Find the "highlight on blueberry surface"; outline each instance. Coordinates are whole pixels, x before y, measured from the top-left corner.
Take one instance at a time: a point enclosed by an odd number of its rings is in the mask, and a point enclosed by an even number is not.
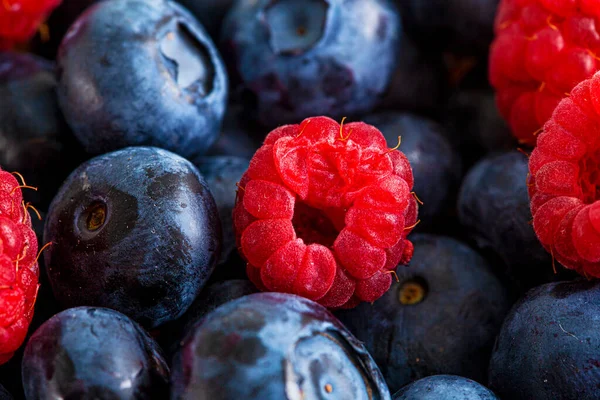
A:
[[[489,63],[489,80],[497,92],[497,105],[502,115],[508,122],[514,135],[524,144],[535,145],[537,135],[562,98],[566,97],[577,84],[593,75],[600,67],[600,33],[598,25],[598,17],[600,13],[600,2],[585,0],[556,1],[552,0],[501,0],[497,11],[495,23],[495,39],[490,50]]]
[[[485,387],[473,380],[453,375],[433,375],[416,381],[404,387],[393,395],[393,400],[498,400],[494,393]]]
[[[575,87],[568,98],[562,100],[539,136],[537,146],[531,155],[529,162],[529,190],[531,211],[533,216],[533,226],[539,240],[549,253],[565,267],[574,270],[587,277],[600,277],[600,194],[599,190],[600,138],[600,73],[596,73],[591,79],[584,81]]]
[[[29,207],[34,212],[38,212],[23,200],[22,189],[38,190],[27,185],[22,176],[18,173],[14,174],[0,169],[0,365],[8,361],[23,342],[32,319],[39,287],[38,282],[39,273],[38,260],[38,242],[32,227]]]
[[[302,297],[280,293],[256,293],[226,303],[201,319],[181,343],[180,349],[173,358],[171,400],[200,399],[220,400],[243,399],[247,400],[296,399],[390,400],[389,391],[377,366],[363,345],[332,315],[323,307]]]
[[[417,201],[412,192],[413,175],[406,155],[393,148],[389,149],[384,136],[374,127],[361,122],[339,123],[327,117],[312,117],[297,125],[286,125],[272,131],[252,159],[249,168],[240,181],[233,217],[239,251],[247,261],[247,275],[260,290],[286,292],[306,297],[330,308],[353,307],[362,301],[372,302],[383,295],[390,287],[393,272],[398,264],[406,264],[412,257],[413,247],[407,236],[417,223]]]

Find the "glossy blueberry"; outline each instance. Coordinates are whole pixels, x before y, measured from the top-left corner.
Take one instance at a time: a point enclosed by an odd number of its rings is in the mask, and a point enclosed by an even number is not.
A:
[[[205,284],[219,257],[221,245],[221,227],[215,202],[199,172],[189,161],[162,149],[145,147],[132,147],[97,157],[83,164],[71,174],[53,201],[47,218],[44,241],[54,243],[44,254],[48,275],[56,298],[66,307],[85,305],[107,307],[122,312],[150,329],[175,319],[184,313]]]
[[[452,375],[436,375],[423,378],[404,387],[393,396],[393,400],[498,400],[494,393],[480,384],[470,379]]]
[[[55,92],[57,84],[53,64],[32,55],[7,52],[0,55],[0,164],[4,170],[21,172],[27,184],[38,188],[38,191],[24,190],[25,199],[41,209],[46,209],[62,182],[75,167],[84,159],[84,155],[65,123],[58,106]]]
[[[494,341],[509,306],[506,291],[485,260],[470,248],[455,240],[446,237],[430,235],[412,235],[411,239],[415,248],[414,255],[409,267],[399,266],[396,271],[400,282],[394,282],[389,291],[372,305],[364,303],[352,310],[338,311],[337,316],[365,345],[381,369],[392,392],[417,379],[436,374],[455,374],[483,382],[486,377],[486,370]]]
[[[500,0],[396,0],[401,12],[406,31],[414,40],[431,49],[447,49],[464,54],[485,54],[493,38],[493,25],[496,9]]]
[[[59,102],[67,121],[82,144],[90,153],[101,153],[133,145],[148,145],[164,148],[187,157],[193,157],[205,153],[219,133],[227,98],[227,78],[222,62],[211,40],[198,22],[182,6],[167,0],[106,0],[94,5],[75,22],[63,40],[57,59],[59,70]]]
[[[22,377],[27,399],[166,399],[168,394],[169,370],[158,346],[140,326],[121,313],[105,308],[80,307],[66,310],[54,316],[41,326],[32,336],[27,344],[22,364]]]
[[[198,159],[195,163],[205,180],[215,200],[220,217],[223,235],[222,250],[219,265],[216,269],[215,275],[226,277],[245,277],[246,263],[241,261],[237,253],[237,249],[232,217],[233,209],[235,204],[237,189],[237,184],[248,168],[249,164],[249,159],[237,157],[223,156],[216,156],[212,157],[205,157]]]
[[[589,400],[598,398],[598,368],[600,368],[600,332],[598,328],[600,317],[600,283],[591,281],[581,280],[569,282],[550,283],[530,290],[513,308],[505,321],[495,347],[490,364],[489,375],[490,388],[496,392],[502,399],[521,400],[527,399],[546,400],[570,399]]]
[[[405,154],[410,161],[414,177],[414,191],[424,204],[419,209],[419,218],[424,225],[431,226],[436,222],[436,218],[446,209],[454,207],[454,201],[451,197],[459,182],[461,171],[461,158],[445,137],[444,128],[433,121],[410,114],[395,112],[383,112],[366,117],[364,121],[377,127],[384,135],[390,148],[396,147],[401,136],[401,144],[399,149]]]
[[[359,1],[331,0],[241,0],[234,4],[224,22],[221,39],[224,55],[228,61],[231,73],[240,81],[245,91],[248,106],[255,107],[258,120],[268,126],[297,122],[314,115],[328,115],[336,118],[370,111],[384,93],[390,81],[396,63],[401,26],[397,10],[386,0],[363,0]]]
[[[555,279],[551,257],[540,244],[530,223],[532,219],[527,184],[528,158],[523,154],[515,150],[510,152],[493,155],[483,159],[470,170],[463,181],[458,200],[458,213],[460,222],[467,230],[471,237],[475,239],[479,247],[492,250],[500,256],[508,268],[507,272],[520,287],[528,288]]]
[[[258,293],[239,298],[218,308],[195,325],[192,332],[185,339],[173,362],[172,399],[200,399],[223,400],[236,399],[255,400],[278,399],[301,399],[371,400],[390,399],[389,392],[377,367],[361,343],[355,338],[322,306],[298,296],[278,293]]]
[[[232,6],[235,0],[175,0],[177,1],[189,9],[189,10],[202,24],[211,36],[216,39],[218,38],[222,22],[227,12]]]
[[[0,386],[0,400],[11,400],[14,398],[8,392],[1,384]]]

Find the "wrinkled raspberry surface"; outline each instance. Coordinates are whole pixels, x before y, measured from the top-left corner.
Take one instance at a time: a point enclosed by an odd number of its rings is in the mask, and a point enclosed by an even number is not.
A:
[[[537,141],[537,146],[530,157],[529,166],[530,173],[529,188],[534,229],[540,241],[556,260],[566,267],[575,270],[588,277],[600,277],[600,101],[600,72],[583,82],[574,88],[569,98],[562,100],[545,126]]]
[[[58,6],[62,0],[0,0],[0,50],[10,48],[16,43],[23,43],[28,41],[35,33],[41,23],[45,20],[52,10]]]
[[[359,122],[341,125],[325,116],[305,119],[300,125],[288,125],[276,129],[267,136],[262,147],[257,151],[241,181],[233,216],[239,251],[247,261],[247,274],[259,289],[301,295],[330,308],[352,307],[363,301],[372,302],[385,293],[391,285],[391,273],[399,263],[408,263],[413,253],[412,243],[406,239],[417,219],[417,203],[411,193],[413,177],[409,161],[400,151],[388,149],[385,138],[375,127]]]
[[[591,77],[600,67],[600,2],[596,0],[502,0],[498,8],[495,23],[495,39],[490,50],[489,78],[497,93],[497,104],[502,115],[509,123],[514,135],[524,144],[535,145],[537,132],[551,116],[559,101],[570,93],[573,87],[582,81]]]
[[[37,239],[31,227],[31,219],[22,198],[22,192],[18,182],[13,175],[5,171],[0,171],[0,364],[7,362],[23,342],[33,315],[33,311],[38,289],[39,270],[36,257],[38,249]]]

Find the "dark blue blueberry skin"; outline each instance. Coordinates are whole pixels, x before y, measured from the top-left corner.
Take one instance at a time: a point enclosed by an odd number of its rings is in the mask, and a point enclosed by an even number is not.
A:
[[[445,210],[454,207],[454,201],[451,196],[458,186],[461,174],[461,158],[445,137],[444,128],[433,121],[411,114],[395,112],[385,112],[370,115],[363,120],[377,127],[384,135],[391,149],[398,145],[398,136],[401,136],[401,144],[399,148],[408,158],[412,167],[414,178],[414,191],[424,204],[419,209],[419,218],[422,224],[429,227],[435,224],[439,215]]]
[[[527,289],[539,284],[554,280],[558,277],[553,271],[551,257],[540,244],[530,223],[532,219],[527,186],[528,160],[524,154],[514,151],[488,156],[475,165],[464,178],[458,198],[458,213],[460,222],[481,249],[490,249],[500,256],[506,266],[508,274],[519,287]],[[563,269],[560,274],[565,278],[571,274]]]
[[[484,153],[513,150],[519,146],[506,123],[499,113],[493,91],[486,89],[459,89],[449,98],[445,107],[443,119],[450,139],[461,151],[463,158],[470,165],[474,162]]]
[[[362,344],[355,338],[323,307],[309,300],[293,295],[277,293],[260,293],[243,297],[221,306],[198,322],[183,342],[181,348],[174,358],[171,399],[203,399],[220,400],[241,399],[250,400],[285,399],[330,399],[343,400],[390,399],[390,395],[382,376],[374,362]]]
[[[68,175],[86,156],[72,135],[61,114],[56,98],[56,80],[53,64],[32,55],[7,52],[0,54],[0,140],[0,166],[9,172],[18,171],[23,175],[29,185],[37,187],[39,191],[24,190],[25,200],[30,202],[41,210],[46,210],[61,184]]]
[[[164,399],[168,398],[169,369],[158,346],[140,326],[121,313],[105,308],[80,307],[66,310],[56,315],[43,324],[32,336],[27,344],[22,364],[22,377],[27,399]]]
[[[181,345],[180,344],[186,335],[199,320],[220,306],[235,299],[258,292],[255,286],[251,282],[246,279],[235,279],[212,283],[204,288],[184,315],[165,329],[164,328],[165,336],[161,342],[164,343],[164,347],[170,355],[174,354]]]
[[[572,399],[585,400],[598,399],[598,373],[600,365],[600,332],[598,325],[600,310],[600,284],[596,281],[583,280],[551,283],[530,290],[513,308],[505,321],[493,352],[489,372],[489,385],[502,399],[521,400],[529,399],[544,400],[568,400]]]
[[[0,400],[12,400],[13,398],[5,389],[1,384],[0,386]]]
[[[213,38],[218,39],[219,34],[222,22],[226,14],[236,0],[175,0],[177,1],[189,9],[189,10],[202,24],[207,31]]]
[[[223,244],[219,265],[227,264],[230,258],[237,250],[232,214],[236,199],[237,185],[249,166],[249,159],[239,157],[223,156],[216,156],[212,157],[204,157],[196,160],[195,164],[203,176],[215,200],[218,209],[221,222],[223,235]]]
[[[396,0],[401,12],[405,28],[410,37],[431,50],[435,49],[448,50],[467,55],[482,55],[486,53],[493,38],[493,25],[496,9],[500,0]]]
[[[381,369],[392,392],[413,381],[430,375],[441,374],[454,374],[484,382],[490,355],[494,341],[509,307],[507,292],[484,259],[470,248],[453,239],[432,235],[414,235],[410,237],[416,249],[409,267],[399,266],[396,271],[400,282],[393,282],[391,289],[372,305],[365,303],[351,310],[338,311],[336,315],[365,345]]]
[[[220,255],[221,243],[221,227],[215,202],[205,182],[195,167],[182,157],[158,148],[132,147],[97,157],[83,164],[71,174],[52,203],[45,228],[44,241],[54,243],[44,254],[48,275],[56,298],[66,307],[84,305],[106,307],[122,312],[148,328],[153,328],[179,317],[185,312],[208,279]]]
[[[367,112],[374,108],[387,88],[396,64],[401,27],[398,11],[386,0],[366,0],[356,1],[334,0],[240,0],[232,7],[223,24],[221,40],[224,55],[229,63],[230,71],[241,83],[248,106],[255,108],[255,117],[268,127],[289,123],[299,123],[302,119],[315,115],[327,115],[335,118]]]
[[[402,35],[397,65],[393,75],[391,82],[379,108],[416,112],[429,116],[437,116],[446,97],[448,90],[448,75],[441,56],[437,53],[431,54],[424,52],[405,36]]]
[[[393,396],[393,400],[498,400],[495,394],[485,387],[472,380],[458,376],[452,375],[435,375],[429,377],[423,378],[404,387]]]
[[[70,126],[87,151],[98,154],[133,145],[146,145],[164,148],[189,158],[204,154],[218,137],[227,99],[227,79],[223,64],[212,41],[202,27],[184,8],[173,2],[165,0],[106,0],[92,6],[73,24],[62,42],[57,59],[59,70],[58,92],[60,105]]]
[[[211,156],[233,156],[251,159],[255,153],[262,144],[262,141],[268,132],[265,128],[258,127],[254,121],[248,118],[242,104],[233,102],[228,105],[223,123],[222,129],[218,139],[209,150],[206,155]]]

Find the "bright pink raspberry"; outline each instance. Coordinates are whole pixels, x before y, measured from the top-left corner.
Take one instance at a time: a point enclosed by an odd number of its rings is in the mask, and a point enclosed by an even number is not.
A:
[[[388,149],[385,138],[375,127],[359,122],[341,125],[326,116],[305,119],[301,124],[280,127],[270,133],[251,161],[249,168],[242,178],[233,215],[239,250],[247,262],[248,276],[260,290],[292,293],[306,297],[330,308],[353,307],[363,301],[372,302],[384,294],[391,285],[391,273],[399,263],[406,264],[412,258],[413,244],[406,239],[417,219],[417,203],[411,192],[413,177],[409,162],[402,152]]]
[[[532,153],[529,163],[530,175],[529,186],[534,229],[543,246],[565,267],[576,270],[583,275],[590,277],[600,277],[600,134],[600,72],[573,88],[570,96],[561,101],[539,136],[536,149]]]
[[[12,48],[15,43],[24,43],[31,39],[37,30],[39,26],[56,7],[60,4],[62,0],[0,0],[0,50]]]
[[[31,227],[31,219],[22,197],[21,187],[13,175],[5,171],[0,170],[0,365],[8,361],[23,342],[33,315],[34,304],[37,296],[39,271],[37,260],[38,243],[34,232]]]
[[[536,135],[545,122],[549,119],[560,100],[569,94],[573,87],[582,81],[591,77],[600,67],[600,2],[596,0],[502,0],[497,11],[495,26],[496,37],[491,47],[489,67],[489,78],[497,93],[497,104],[502,115],[508,122],[514,135],[524,144],[535,145]]]

